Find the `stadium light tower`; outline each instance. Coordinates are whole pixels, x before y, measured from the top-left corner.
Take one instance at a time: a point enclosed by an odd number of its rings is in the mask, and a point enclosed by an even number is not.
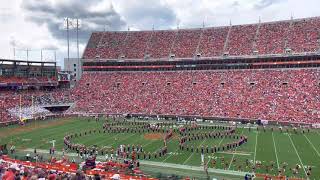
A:
[[[64,19],[64,27],[67,31],[67,42],[68,50],[67,55],[69,61],[70,57],[70,42],[69,33],[70,29],[76,29],[77,41],[77,54],[78,62],[80,61],[79,44],[79,29],[81,26],[81,20],[77,18],[75,19],[67,17],[65,18]]]
[[[80,58],[79,47],[79,29],[81,26],[81,20],[77,18],[76,21],[76,25],[77,39],[77,59],[78,63],[77,68],[79,73]]]
[[[70,57],[68,56],[70,55],[69,50],[69,18],[67,17],[65,18],[64,19],[64,28],[66,28],[67,32],[67,55],[68,61]]]

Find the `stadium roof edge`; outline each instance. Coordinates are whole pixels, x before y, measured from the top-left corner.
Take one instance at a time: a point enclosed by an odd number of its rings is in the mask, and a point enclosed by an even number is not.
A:
[[[13,62],[28,63],[42,63],[53,64],[57,64],[57,62],[53,61],[33,61],[27,60],[29,61],[25,60],[19,60],[5,59],[0,59],[0,61],[5,62]]]
[[[227,26],[213,26],[209,27],[187,28],[180,28],[177,30],[191,30],[208,29],[217,29],[229,27],[229,25]],[[154,30],[150,29],[152,30],[141,30],[129,31],[130,32],[142,32],[159,31],[175,31],[178,29],[164,29]],[[294,22],[296,22],[304,20],[320,19],[320,16],[313,16],[315,17],[311,17],[301,18],[293,19]],[[272,24],[284,22],[290,22],[291,20],[292,19],[289,19],[285,20],[279,20],[275,21],[261,22],[261,24]],[[92,31],[92,33],[97,33],[110,32],[127,33],[128,31],[126,30],[122,30],[118,31]],[[255,25],[259,24],[259,22],[257,23],[240,24],[230,25],[233,26],[248,26]]]

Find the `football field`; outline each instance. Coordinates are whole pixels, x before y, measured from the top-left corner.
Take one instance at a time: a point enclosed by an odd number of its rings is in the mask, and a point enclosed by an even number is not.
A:
[[[320,131],[316,130],[307,131],[299,129],[295,132],[291,128],[281,131],[276,128],[272,131],[269,127],[266,130],[251,128],[250,129],[245,126],[239,126],[236,130],[236,135],[244,135],[248,137],[248,142],[240,146],[227,150],[219,151],[215,153],[204,153],[204,162],[208,167],[210,172],[216,170],[222,170],[218,176],[222,177],[224,172],[232,172],[229,174],[235,174],[232,179],[241,179],[240,174],[237,178],[237,172],[253,172],[257,175],[261,175],[268,174],[276,177],[280,171],[285,175],[291,178],[312,179],[320,179]],[[0,129],[0,144],[8,144],[8,148],[14,145],[18,153],[26,153],[35,148],[40,152],[45,152],[49,153],[49,149],[52,145],[52,140],[56,140],[55,145],[57,152],[62,151],[64,147],[63,138],[68,134],[82,133],[91,131],[91,133],[73,138],[72,142],[78,144],[83,144],[89,147],[93,146],[98,147],[100,152],[104,151],[104,156],[111,148],[115,149],[121,145],[136,145],[142,146],[145,153],[155,154],[164,144],[163,139],[164,133],[158,132],[104,132],[103,125],[106,120],[101,120],[97,122],[93,119],[83,118],[72,118],[68,119],[63,119],[31,122],[25,126],[20,126],[16,125]],[[218,138],[206,138],[193,141],[187,142],[189,147],[194,147],[193,151],[179,148],[179,143],[180,133],[174,132],[172,137],[167,142],[168,151],[167,155],[148,158],[139,157],[144,164],[149,165],[150,170],[159,164],[159,168],[154,168],[153,170],[160,170],[172,165],[178,170],[173,172],[174,168],[168,168],[168,172],[173,173],[180,171],[186,175],[192,175],[192,167],[196,173],[203,165],[200,150],[196,153],[195,148],[218,146],[234,142],[234,139],[226,137]],[[219,129],[203,129],[195,131],[196,133],[219,132]],[[178,125],[166,128],[178,128]],[[75,151],[69,150],[68,153],[75,153]],[[213,124],[207,124],[203,126],[213,126]]]

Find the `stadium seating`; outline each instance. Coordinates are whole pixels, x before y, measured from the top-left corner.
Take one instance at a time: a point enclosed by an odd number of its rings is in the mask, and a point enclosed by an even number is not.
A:
[[[12,90],[0,91],[0,123],[3,123],[13,121],[17,121],[20,117],[20,113],[22,113],[22,117],[27,114],[29,115],[34,112],[24,112],[27,111],[34,111],[40,105],[51,104],[70,103],[68,91],[61,89],[56,90],[52,90],[48,91],[42,90],[19,90],[21,91]],[[20,107],[24,108],[22,112],[20,112]]]
[[[83,55],[84,58],[95,58],[98,54],[97,48],[101,38],[102,38],[102,33],[92,33],[92,34],[87,45],[85,53]]]
[[[130,35],[125,43],[126,43],[125,49],[124,50],[124,56],[130,59],[143,59],[145,54],[146,49],[148,44],[148,40],[150,39],[152,32],[147,32],[144,31],[140,32],[136,32],[130,33]]]
[[[243,56],[252,55],[254,50],[258,54],[262,55],[279,54],[283,54],[286,48],[291,49],[293,53],[317,52],[319,49],[319,35],[320,17],[312,18],[262,23],[247,25],[236,25],[224,27],[205,28],[203,31],[200,29],[182,29],[176,30],[120,32],[96,32],[92,34],[84,53],[83,59],[93,59],[97,58],[106,59],[117,59],[124,54],[126,60],[135,59],[143,60],[144,55],[148,54],[150,59],[168,58],[170,53],[174,54],[179,58],[193,58],[196,53],[200,53],[202,57],[211,57],[224,55],[223,51],[228,52],[230,56]]]
[[[232,118],[264,119],[278,121],[301,122],[319,122],[320,106],[318,71],[314,69],[300,69],[272,70],[244,70],[157,72],[85,72],[79,83],[70,91],[45,92],[41,91],[33,92],[0,92],[2,122],[16,120],[8,110],[16,108],[20,103],[19,95],[22,95],[21,106],[31,106],[31,96],[37,97],[35,102],[42,104],[49,104],[63,102],[76,102],[75,112],[108,113],[130,113],[209,116]],[[84,59],[100,59],[107,60],[120,58],[124,55],[124,60],[143,60],[146,55],[151,59],[168,58],[170,54],[174,54],[176,58],[192,58],[196,53],[200,53],[202,57],[222,56],[226,51],[231,56],[241,56],[252,55],[254,50],[261,55],[283,54],[286,48],[290,48],[295,53],[315,52],[319,50],[319,34],[320,18],[311,18],[246,25],[240,25],[199,29],[188,29],[152,31],[93,32],[83,55]],[[0,83],[46,82],[52,80],[45,78],[19,78],[15,77],[5,78],[0,76]]]
[[[175,43],[171,52],[171,53],[175,54],[175,57],[182,57],[180,58],[187,57],[192,57],[194,56],[196,51],[197,45],[199,42],[201,33],[201,29],[197,29],[199,30],[179,30],[178,33]]]
[[[199,53],[204,57],[220,56],[223,54],[223,50],[224,46],[227,36],[229,28],[230,27],[223,27],[219,28],[206,28],[203,32],[201,40],[199,46]]]
[[[155,179],[148,177],[137,167],[136,162],[132,163],[133,162],[127,160],[123,162],[118,162],[110,160],[106,162],[95,162],[96,169],[91,170],[91,169],[82,170],[78,169],[78,164],[71,162],[64,157],[60,160],[57,160],[53,157],[50,162],[41,162],[42,155],[38,154],[38,162],[23,161],[9,158],[7,155],[0,154],[0,179],[46,179],[50,180],[67,179],[75,179],[79,180],[92,179],[132,179],[151,180]],[[129,165],[134,164],[134,166],[132,170],[129,169]],[[11,175],[11,171],[14,177],[7,177]],[[34,156],[33,153],[30,158]]]
[[[111,59],[118,59],[125,49],[125,42],[127,34],[126,32],[102,32],[100,36],[96,35],[100,33],[94,33],[89,40],[89,42],[85,52],[83,56],[86,58],[90,59],[94,59],[98,57],[102,58]]]
[[[55,81],[57,80],[55,78],[41,77],[32,77],[34,78],[20,77],[10,76],[8,77],[4,76],[0,76],[0,83],[45,83]]]
[[[257,25],[241,25],[239,26],[232,26],[229,37],[228,41],[227,48],[225,51],[229,53],[229,55],[241,56],[244,55],[250,55],[252,52],[253,41],[256,33]]]
[[[315,52],[319,50],[319,43],[318,41],[319,37],[319,33],[320,19],[318,18],[311,18],[311,19],[295,21],[292,26],[292,33],[289,34],[288,41],[288,47],[294,52],[300,53],[305,52]]]
[[[166,58],[169,56],[172,44],[175,38],[176,32],[174,31],[155,31],[154,33],[153,31],[152,39],[151,37],[149,48],[148,46],[147,54],[149,54],[151,58]]]
[[[277,22],[279,23],[274,23],[266,24],[268,23],[262,24],[261,24],[259,29],[259,33],[257,37],[257,49],[259,54],[282,54],[284,53],[285,45],[285,39],[288,35],[289,31],[290,22]]]
[[[8,77],[0,76],[0,83],[25,83],[29,80],[26,78],[15,77],[11,76],[13,77]]]
[[[76,88],[73,89],[72,95],[77,105],[75,111],[79,112],[102,113],[118,113],[123,114],[128,113],[155,114],[188,115],[208,116],[234,118],[243,118],[282,121],[297,122],[320,122],[318,107],[320,107],[319,85],[317,78],[319,74],[318,70],[305,69],[303,70],[251,70],[219,71],[198,71],[190,72],[186,71],[178,72],[99,72],[85,73]]]

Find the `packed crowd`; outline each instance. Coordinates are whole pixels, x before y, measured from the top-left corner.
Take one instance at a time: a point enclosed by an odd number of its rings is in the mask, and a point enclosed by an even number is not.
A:
[[[319,113],[320,102],[319,89],[319,72],[315,69],[307,69],[291,70],[246,70],[224,71],[198,71],[192,72],[188,71],[174,72],[99,72],[85,73],[80,81],[71,93],[71,97],[76,103],[76,108],[73,110],[77,112],[100,113],[116,113],[123,114],[127,113],[184,115],[207,116],[233,118],[242,118],[296,122],[320,122]]]
[[[318,18],[314,18],[307,21],[305,20],[295,21],[293,24],[294,33],[290,33],[288,37],[288,47],[289,47],[295,52],[315,52],[319,50],[319,47],[317,43],[314,43],[318,41],[319,37],[319,30],[318,30],[320,26],[320,19]]]
[[[123,54],[124,55],[133,59],[143,59],[145,55],[146,49],[148,44],[148,40],[149,40],[152,34],[152,32],[150,31],[143,31],[139,32],[133,32],[129,34],[131,36],[127,39]]]
[[[218,28],[208,28],[204,30],[202,36],[199,46],[199,50],[198,50],[201,55],[201,56],[208,57],[217,56],[221,56],[222,53],[223,55],[224,46],[227,36],[229,29],[229,27],[222,27]]]
[[[252,46],[254,38],[256,33],[257,25],[241,25],[237,26],[232,26],[230,32],[229,39],[227,43],[227,47],[225,51],[229,53],[229,55],[235,55],[239,56],[244,55],[251,55],[252,51]]]
[[[127,32],[106,32],[102,33],[93,33],[93,34],[88,43],[88,45],[86,49],[86,53],[84,53],[84,58],[93,58],[99,57],[104,58],[108,57],[110,59],[116,59],[120,57],[125,49],[125,41],[127,36]]]
[[[23,83],[28,84],[39,83],[43,83],[55,81],[57,80],[55,78],[43,77],[29,77],[31,78],[25,77],[8,76],[0,76],[0,84],[3,83],[13,83],[11,84],[18,83]]]
[[[88,57],[95,58],[97,55],[98,57],[98,51],[97,51],[100,40],[101,38],[102,40],[102,33],[94,32],[93,32],[87,45],[86,49],[86,53],[84,54],[84,58]]]
[[[281,54],[284,52],[285,44],[285,39],[288,35],[289,31],[290,22],[277,22],[279,23],[265,24],[261,24],[260,28],[259,29],[259,33],[257,36],[256,49],[258,50],[259,54]],[[297,45],[300,46],[304,46],[301,44]],[[313,42],[311,43],[315,43],[317,42]]]
[[[196,30],[179,30],[178,34],[176,38],[175,43],[174,45],[171,53],[175,54],[175,56],[180,57],[193,57],[197,47],[198,43],[200,39],[201,31],[203,30],[199,29],[194,29]]]
[[[205,116],[232,118],[242,118],[296,122],[319,122],[320,108],[319,72],[315,69],[304,69],[294,70],[245,70],[223,71],[206,71],[156,72],[97,72],[85,73],[79,83],[70,91],[61,89],[48,91],[40,90],[14,90],[0,91],[0,110],[1,122],[6,122],[17,120],[21,114],[31,117],[35,109],[40,113],[44,112],[39,106],[46,104],[54,104],[76,102],[73,112],[102,113],[116,113],[159,114]]]
[[[41,114],[47,114],[50,112],[40,107],[43,105],[52,104],[68,103],[70,102],[69,98],[69,94],[63,89],[58,89],[54,90],[0,90],[0,123],[15,121],[19,120],[19,118],[29,118],[36,114],[40,115]]]
[[[83,57],[85,59],[93,59],[97,58],[108,59],[116,59],[124,55],[126,59],[142,59],[146,53],[152,58],[167,58],[172,53],[178,58],[192,58],[198,51],[204,57],[222,56],[226,51],[232,56],[252,55],[255,50],[259,55],[272,54],[284,54],[286,48],[291,49],[293,53],[316,52],[319,50],[319,34],[320,18],[301,19],[248,25],[234,25],[230,27],[224,27],[187,30],[185,29],[160,31],[120,32],[107,32],[93,33],[89,41]]]
[[[7,180],[21,179],[22,180],[60,180],[64,179],[77,180],[90,180],[111,179],[115,180],[124,179],[141,179],[145,180],[152,179],[145,176],[141,170],[137,167],[132,165],[130,161],[125,161],[121,163],[113,161],[101,162],[95,162],[94,169],[78,169],[78,165],[74,163],[68,161],[67,159],[57,160],[53,158],[48,162],[35,162],[15,160],[10,158],[6,156],[0,156],[0,179]],[[84,165],[87,162],[82,162],[80,166]]]
[[[161,58],[165,57],[165,58],[169,56],[171,47],[176,35],[176,32],[174,31],[155,31],[154,33],[153,31],[152,37],[148,46],[148,49],[146,53],[150,55],[150,57],[155,58]],[[128,58],[130,58],[129,56]]]

